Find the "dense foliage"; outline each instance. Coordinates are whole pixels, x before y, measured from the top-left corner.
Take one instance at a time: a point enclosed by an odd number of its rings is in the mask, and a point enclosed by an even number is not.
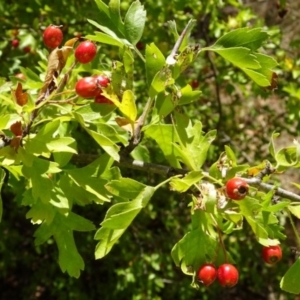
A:
[[[285,47],[284,28],[263,22],[250,7],[238,0],[182,1],[95,1],[54,1],[47,5],[40,2],[0,3],[2,34],[0,42],[1,71],[0,77],[0,183],[2,187],[1,298],[30,299],[209,299],[265,299],[271,295],[294,299],[290,293],[299,294],[298,274],[300,270],[298,255],[300,240],[297,230],[297,220],[300,216],[298,189],[297,179],[293,174],[299,167],[299,144],[295,139],[299,126],[298,99],[299,56],[291,51],[300,43],[294,36]],[[215,282],[206,287],[197,280],[198,268],[210,262],[219,267],[225,262],[233,272],[229,281],[221,266],[217,276],[220,286]],[[44,30],[51,24],[62,26],[54,28],[60,42],[60,28],[63,34],[63,45],[53,49],[46,47]],[[278,1],[272,8],[279,20],[289,17],[290,10],[286,1]],[[281,244],[283,252],[274,259],[262,254],[262,249]],[[84,39],[97,44],[97,55],[93,49],[76,50]],[[221,286],[234,286],[230,290]],[[243,177],[242,182],[234,177]],[[263,260],[274,264],[266,265]]]

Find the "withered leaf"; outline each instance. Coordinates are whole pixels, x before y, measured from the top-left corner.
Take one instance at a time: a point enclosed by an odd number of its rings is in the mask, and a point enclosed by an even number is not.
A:
[[[22,83],[18,82],[16,90],[13,90],[12,92],[13,94],[17,104],[21,106],[23,106],[27,104],[28,100],[28,96],[27,92],[23,92],[22,85]]]
[[[10,128],[11,132],[16,136],[22,136],[23,132],[22,127],[22,123],[19,121],[17,121],[11,125]]]
[[[10,147],[12,147],[17,153],[17,151],[21,144],[22,137],[21,136],[17,136],[13,138],[12,139],[10,142]]]
[[[68,58],[68,57],[72,50],[72,46],[68,46],[74,44],[76,39],[72,39],[67,42],[66,45],[59,49],[59,48],[54,49],[50,54],[48,59],[48,63],[44,84],[39,93],[39,96],[47,93],[49,94],[54,90],[57,88],[57,84],[56,80],[59,75],[64,67]]]

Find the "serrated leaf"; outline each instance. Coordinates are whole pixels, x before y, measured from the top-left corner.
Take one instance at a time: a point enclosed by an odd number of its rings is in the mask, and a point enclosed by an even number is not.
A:
[[[177,141],[174,128],[172,125],[159,124],[155,124],[150,126],[144,131],[146,136],[151,139],[155,140],[161,149],[165,157],[168,161],[172,167],[180,168],[180,164],[177,158],[176,157],[173,144]]]
[[[197,91],[192,90],[192,89],[190,85],[186,85],[185,87],[180,90],[180,92],[181,96],[179,98],[178,105],[184,105],[189,104],[197,100],[199,100],[199,98],[202,93],[203,92],[195,90]]]
[[[106,189],[112,194],[119,197],[126,199],[133,199],[137,197],[145,188],[146,186],[143,184],[137,181],[130,178],[121,178],[117,180],[113,180],[106,184]]]
[[[84,269],[84,262],[78,251],[74,240],[73,231],[69,230],[56,230],[53,235],[58,247],[59,252],[59,256],[58,261],[62,272],[67,272],[71,277],[79,278],[80,274],[80,271]]]
[[[204,51],[209,50],[217,53],[230,62],[240,68],[255,82],[259,85],[265,87],[274,86],[273,79],[273,73],[272,69],[277,66],[277,62],[272,58],[266,55],[255,52],[269,36],[259,28],[251,29],[245,28],[241,28],[228,33],[223,36],[213,45],[211,47],[203,48]]]
[[[300,259],[299,257],[296,261],[289,269],[282,278],[280,284],[281,289],[287,292],[295,294],[299,294],[300,292],[300,286],[299,282],[300,274]]]
[[[129,8],[125,16],[124,23],[125,31],[125,35],[128,40],[134,45],[139,41],[143,33],[146,19],[146,12],[143,5],[141,5],[140,1],[134,1]]]
[[[30,218],[32,223],[35,224],[39,224],[43,222],[44,221],[46,221],[47,225],[50,225],[52,222],[54,218],[56,212],[52,205],[51,205],[48,203],[44,203],[40,201],[39,201],[33,205],[27,213],[26,216],[26,218]]]
[[[71,229],[76,231],[83,232],[95,230],[95,226],[91,221],[86,219],[79,215],[72,212],[71,211],[68,215],[68,216],[65,221],[65,225]]]
[[[108,210],[104,220],[101,225],[102,225],[101,229],[96,233],[95,238],[96,240],[100,240],[96,247],[95,255],[97,260],[102,257],[108,253],[121,236],[137,215],[148,203],[152,196],[155,191],[155,188],[149,186],[145,186],[145,188],[140,192],[136,198],[131,201],[123,203],[118,203],[114,205]]]
[[[225,47],[223,48],[235,47],[239,46],[246,47],[252,50],[252,51],[256,50],[262,46],[263,42],[267,40],[269,35],[260,28],[239,28],[223,35],[214,45],[216,47]]]
[[[193,172],[189,172],[186,176],[182,178],[178,178],[176,177],[172,178],[170,182],[170,186],[175,190],[182,193],[183,192],[187,191],[191,186],[199,182],[203,175],[201,171],[191,171]]]
[[[85,128],[85,129],[93,138],[103,149],[106,152],[117,161],[119,161],[120,158],[118,153],[119,149],[117,145],[105,136],[92,130]]]

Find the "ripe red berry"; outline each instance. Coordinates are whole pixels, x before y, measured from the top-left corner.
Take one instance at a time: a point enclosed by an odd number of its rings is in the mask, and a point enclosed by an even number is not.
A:
[[[197,275],[197,279],[201,282],[206,286],[208,286],[212,284],[215,280],[217,276],[217,270],[214,265],[210,264],[203,264],[199,269]]]
[[[83,64],[84,64],[88,63],[92,61],[96,55],[97,51],[97,49],[96,45],[92,42],[87,40],[88,41],[81,42],[78,46],[75,51],[75,56],[78,61]]]
[[[113,105],[114,104],[111,100],[100,94],[101,95],[97,95],[94,100],[95,103],[102,104],[109,104]]]
[[[44,30],[43,35],[43,40],[45,45],[50,48],[54,48],[58,47],[61,43],[63,39],[63,34],[61,30],[58,26],[52,25],[50,25]]]
[[[13,39],[11,42],[11,44],[13,48],[17,48],[19,45],[19,40],[17,39]]]
[[[281,245],[276,245],[274,246],[265,247],[265,245],[262,250],[262,256],[264,261],[269,264],[274,264],[281,260],[282,256],[282,250],[280,246]]]
[[[31,47],[29,46],[25,46],[23,49],[24,54],[25,53],[27,53],[31,52]]]
[[[226,192],[228,197],[234,200],[241,200],[245,198],[248,192],[249,188],[249,187],[245,180],[235,177],[237,178],[233,178],[227,181],[226,186]]]
[[[110,79],[107,77],[103,75],[94,75],[96,76],[92,76],[96,79],[97,83],[101,86],[99,87],[107,87],[110,82]]]
[[[84,77],[77,81],[75,88],[77,94],[82,97],[85,98],[93,98],[100,94],[102,91],[95,77]]]
[[[191,81],[190,84],[193,89],[195,89],[199,87],[199,81],[195,79]]]
[[[233,265],[229,264],[223,264],[218,268],[217,275],[218,280],[221,286],[226,287],[232,287],[236,285],[238,281],[239,277],[239,275],[238,271]]]

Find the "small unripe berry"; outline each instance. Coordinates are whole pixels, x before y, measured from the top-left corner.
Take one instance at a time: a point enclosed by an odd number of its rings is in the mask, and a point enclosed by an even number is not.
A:
[[[96,55],[97,51],[97,49],[96,45],[92,42],[87,40],[88,41],[81,42],[78,46],[75,51],[75,56],[78,61],[83,64],[84,64],[88,63],[92,61]]]
[[[57,47],[61,44],[63,39],[63,35],[62,31],[59,27],[54,25],[51,25],[47,27],[43,33],[43,40],[46,46],[53,49]]]
[[[272,265],[276,263],[282,259],[282,250],[279,244],[274,246],[267,246],[269,247],[264,246],[262,250],[262,254],[263,260],[267,263]]]
[[[240,178],[236,177],[237,178],[233,178],[227,181],[226,186],[226,193],[228,197],[234,200],[241,200],[245,198],[248,193],[249,187],[246,181]]]
[[[208,286],[212,284],[215,280],[217,276],[217,270],[214,265],[210,264],[203,264],[199,269],[197,273],[197,279],[201,282],[206,286]]]
[[[233,265],[229,264],[223,264],[218,268],[217,275],[218,280],[221,286],[226,287],[232,287],[236,285],[238,281],[239,277],[239,275],[238,271]]]

